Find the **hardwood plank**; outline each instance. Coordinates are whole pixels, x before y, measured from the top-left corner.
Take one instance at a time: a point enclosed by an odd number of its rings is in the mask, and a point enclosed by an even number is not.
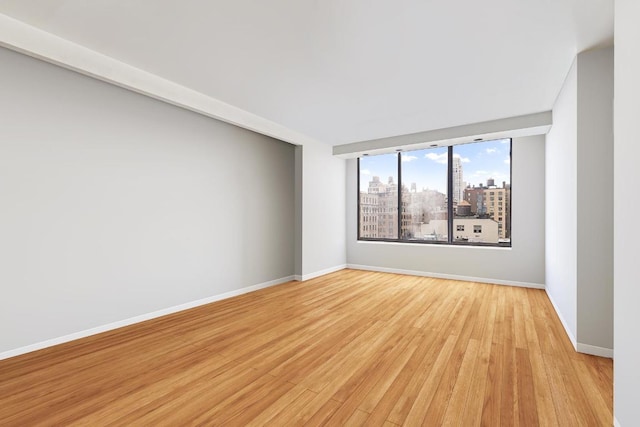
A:
[[[482,417],[484,405],[484,395],[489,374],[489,367],[493,344],[493,338],[496,314],[496,306],[492,302],[495,295],[495,288],[493,288],[491,293],[487,293],[486,299],[487,303],[486,322],[479,340],[480,344],[477,363],[475,365],[469,387],[469,391],[465,407],[462,416],[462,425],[480,425],[482,421]]]
[[[517,385],[518,381],[515,358],[516,360],[515,332],[513,310],[514,305],[511,291],[505,293],[505,310],[504,323],[502,329],[503,333],[502,352],[502,362],[503,370],[501,392],[501,406],[499,421],[501,425],[510,426],[514,426],[518,425],[519,419],[518,415],[519,407],[519,403],[517,399]]]
[[[446,426],[457,425],[461,423],[464,413],[473,377],[473,373],[476,361],[479,351],[479,341],[471,339],[468,344],[464,354],[459,373],[450,397],[447,404],[442,423],[441,424]]]
[[[295,386],[290,392],[282,396],[280,400],[276,402],[247,424],[248,426],[279,425],[284,425],[293,421],[295,416],[301,412],[311,401],[317,397],[317,393],[311,391],[299,386]]]
[[[328,399],[324,405],[310,417],[306,416],[300,419],[305,426],[313,427],[318,426],[323,426],[327,425],[327,421],[332,415],[340,406],[341,404],[334,400]]]
[[[418,351],[421,342],[426,342],[422,334],[411,342],[407,347],[372,388],[367,393],[362,399],[358,407],[365,412],[371,414],[383,398],[388,392],[392,385],[396,382],[398,378],[405,369],[409,361],[420,355]],[[382,418],[381,421],[385,419],[388,413],[387,411]],[[395,404],[395,399],[392,403]]]
[[[411,409],[416,399],[428,378],[431,383],[436,382],[438,371],[433,372],[433,366],[448,341],[455,341],[455,337],[450,334],[458,331],[459,326],[450,326],[448,321],[463,319],[467,317],[471,307],[468,299],[464,298],[464,288],[455,286],[447,298],[455,301],[455,306],[451,307],[448,303],[441,306],[442,311],[438,315],[438,324],[434,323],[427,330],[427,338],[423,342],[420,349],[416,352],[417,357],[410,360],[381,402],[375,409],[370,417],[372,422],[385,419],[398,424],[402,423]],[[428,397],[428,391],[423,391],[424,398]]]
[[[589,370],[586,362],[579,361],[574,364],[574,369],[578,375],[577,377],[586,395],[594,397],[591,400],[591,406],[593,404],[594,414],[598,419],[598,423],[601,425],[613,425],[613,420],[609,413],[612,403],[612,397],[604,393],[599,393],[600,386],[597,382],[596,378]]]
[[[194,420],[195,423],[200,425],[204,424],[209,425],[217,424],[222,425],[245,425],[260,413],[271,405],[295,386],[294,384],[288,382],[284,382],[274,377],[264,376],[268,379],[263,383],[256,386],[252,384],[235,395],[226,405],[222,403],[204,413]],[[184,421],[186,418],[179,418],[175,421]]]
[[[406,423],[409,425],[419,425],[423,423],[428,413],[428,409],[425,413],[425,408],[429,408],[432,402],[438,385],[442,377],[445,373],[446,366],[456,345],[456,336],[450,336],[437,357],[430,370],[428,375],[416,397],[415,397],[408,413],[405,416],[404,411],[400,412],[392,413],[388,420],[400,424]]]
[[[531,298],[523,298],[523,304],[525,323],[525,329],[527,344],[529,350],[528,354],[531,365],[531,372],[539,422],[541,426],[549,426],[558,425],[558,421],[552,399],[552,394],[549,381],[542,356],[542,350],[535,324],[536,321],[532,307]],[[531,296],[531,292],[527,292],[527,296]]]
[[[290,282],[0,362],[0,426],[49,425],[313,425],[442,425],[611,425],[613,408],[612,360],[576,354],[545,292],[539,290],[373,272],[345,270],[304,282]]]
[[[426,412],[426,422],[433,425],[441,425],[446,410],[451,398],[455,385],[459,378],[460,372],[466,351],[470,343],[470,336],[474,329],[481,303],[482,297],[472,300],[472,308],[464,323],[463,327],[459,333],[455,346],[447,363],[443,368],[441,378]],[[482,293],[487,291],[487,286],[482,286],[478,291],[482,296]]]
[[[521,348],[516,348],[516,369],[518,374],[517,387],[519,424],[523,426],[539,425],[537,409],[537,402],[535,396],[532,370],[528,351]]]
[[[562,425],[575,426],[580,425],[576,416],[575,410],[572,407],[572,403],[569,397],[569,393],[563,380],[562,379],[562,373],[558,364],[554,361],[552,356],[548,355],[543,355],[543,359],[545,364],[545,368],[550,384],[550,388],[552,392],[553,400],[557,418]]]
[[[357,427],[366,426],[367,419],[369,414],[363,411],[359,410],[355,410],[352,415],[343,425],[346,427]]]
[[[502,401],[502,390],[504,370],[503,363],[503,356],[502,345],[498,343],[492,343],[486,383],[483,398],[482,416],[480,425],[487,426],[500,425]]]
[[[389,342],[390,347],[388,352],[374,355],[377,360],[371,360],[369,364],[370,368],[353,375],[332,397],[333,400],[342,401],[343,405],[336,411],[328,421],[330,425],[342,425],[348,421],[350,417],[358,408],[369,392],[375,389],[376,385],[385,377],[389,375],[390,379],[396,375],[396,372],[390,368],[403,353],[407,353],[412,354],[418,346],[412,342],[417,334],[416,329],[412,328],[406,335],[400,336],[398,342],[392,341]],[[409,352],[405,351],[409,346]],[[366,413],[368,419],[369,413],[360,411]]]

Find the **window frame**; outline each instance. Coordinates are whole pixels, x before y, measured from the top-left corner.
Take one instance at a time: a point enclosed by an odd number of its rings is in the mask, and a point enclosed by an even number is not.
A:
[[[505,216],[504,225],[509,224],[509,242],[499,242],[495,243],[487,242],[479,242],[457,241],[454,236],[454,221],[455,219],[453,201],[453,149],[455,145],[447,145],[447,228],[448,232],[447,241],[427,240],[413,240],[402,238],[401,232],[402,228],[402,154],[413,150],[401,151],[403,150],[396,150],[397,163],[397,180],[398,184],[397,199],[397,238],[373,238],[361,236],[361,230],[360,177],[361,179],[360,167],[361,157],[357,157],[357,183],[356,187],[357,195],[357,240],[365,242],[377,242],[400,243],[435,245],[508,248],[511,248],[513,243],[512,230],[512,217],[513,195],[512,171],[513,167],[512,154],[513,138],[503,138],[509,140],[509,171],[510,181],[509,185],[510,197],[509,210]],[[482,141],[473,141],[467,143],[469,144],[487,142],[492,140]]]

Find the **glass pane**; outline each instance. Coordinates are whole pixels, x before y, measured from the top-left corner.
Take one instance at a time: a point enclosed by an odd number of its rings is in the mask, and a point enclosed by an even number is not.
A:
[[[385,154],[381,155],[363,157],[359,159],[360,164],[359,189],[360,193],[359,202],[359,218],[360,222],[359,237],[376,239],[398,239],[398,193],[397,154]]]
[[[402,153],[402,217],[402,239],[416,241],[448,241],[447,185],[448,151],[445,147],[422,150],[418,150]]]
[[[511,229],[511,139],[506,139],[453,146],[454,158],[454,241],[461,241],[491,243],[498,243],[510,247]],[[456,176],[456,166],[460,170]]]

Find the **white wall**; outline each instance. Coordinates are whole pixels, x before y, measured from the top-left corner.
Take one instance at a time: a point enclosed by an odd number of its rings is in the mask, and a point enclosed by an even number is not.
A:
[[[613,47],[584,52],[578,55],[578,81],[577,176],[577,307],[577,334],[578,350],[582,351],[583,346],[613,349],[613,90],[614,56]]]
[[[615,122],[614,179],[615,183],[614,198],[614,251],[615,303],[614,334],[615,338],[614,401],[615,416],[620,425],[626,427],[637,426],[640,422],[639,391],[640,387],[640,335],[638,331],[640,324],[640,311],[638,307],[640,296],[637,243],[640,239],[640,232],[636,226],[636,212],[640,211],[640,199],[637,195],[637,186],[640,181],[640,169],[638,165],[638,127],[640,115],[640,51],[639,47],[640,33],[640,3],[636,0],[615,0]]]
[[[613,47],[579,53],[573,64],[553,109],[554,123],[546,141],[547,183],[546,277],[547,291],[556,308],[574,345],[578,351],[611,357],[613,345],[613,152]]]
[[[302,241],[301,274],[299,278],[305,280],[332,271],[343,268],[346,264],[345,217],[345,160],[337,158],[332,155],[332,146],[318,143],[305,143],[302,147]]]
[[[544,135],[514,138],[512,149],[512,248],[468,247],[458,246],[357,241],[357,163],[356,159],[348,160],[347,173],[347,261],[349,265],[393,271],[404,271],[441,277],[452,277],[483,280],[493,282],[543,286],[544,282],[544,204],[545,174]]]
[[[288,278],[294,274],[294,146],[174,107],[5,49],[0,49],[0,289],[0,353],[158,310],[266,282]]]
[[[546,245],[545,278],[547,292],[554,304],[575,347],[577,330],[577,157],[577,62],[574,62],[567,76],[553,109],[553,125],[546,139]]]

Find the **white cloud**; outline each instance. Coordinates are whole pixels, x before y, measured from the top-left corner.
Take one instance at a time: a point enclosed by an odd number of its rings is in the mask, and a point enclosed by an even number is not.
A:
[[[371,175],[371,172],[367,169],[361,169],[360,172],[361,174],[366,175]]]
[[[501,143],[503,144],[507,144],[511,141],[508,139],[504,139],[506,140],[502,140]]]
[[[425,155],[425,158],[429,159],[441,164],[447,164],[448,158],[448,154],[446,153],[437,154],[435,153],[429,153]],[[453,157],[455,158],[459,158],[460,159],[462,163],[469,163],[472,161],[468,158],[464,157],[462,157],[458,154],[454,153]]]
[[[495,148],[488,148],[485,150],[487,154],[497,153],[497,149]]]
[[[505,159],[504,162],[506,164],[510,164],[510,159],[509,157]]]
[[[464,158],[459,155],[454,153],[453,157],[455,158],[459,158],[460,159],[462,163],[469,163],[470,161],[470,159],[465,157]]]
[[[402,162],[410,162],[410,161],[418,159],[418,157],[406,154],[404,154],[401,156]]]
[[[431,152],[432,153],[429,153],[425,154],[425,158],[429,159],[441,164],[447,164],[447,157],[448,157],[447,153],[436,154]]]

